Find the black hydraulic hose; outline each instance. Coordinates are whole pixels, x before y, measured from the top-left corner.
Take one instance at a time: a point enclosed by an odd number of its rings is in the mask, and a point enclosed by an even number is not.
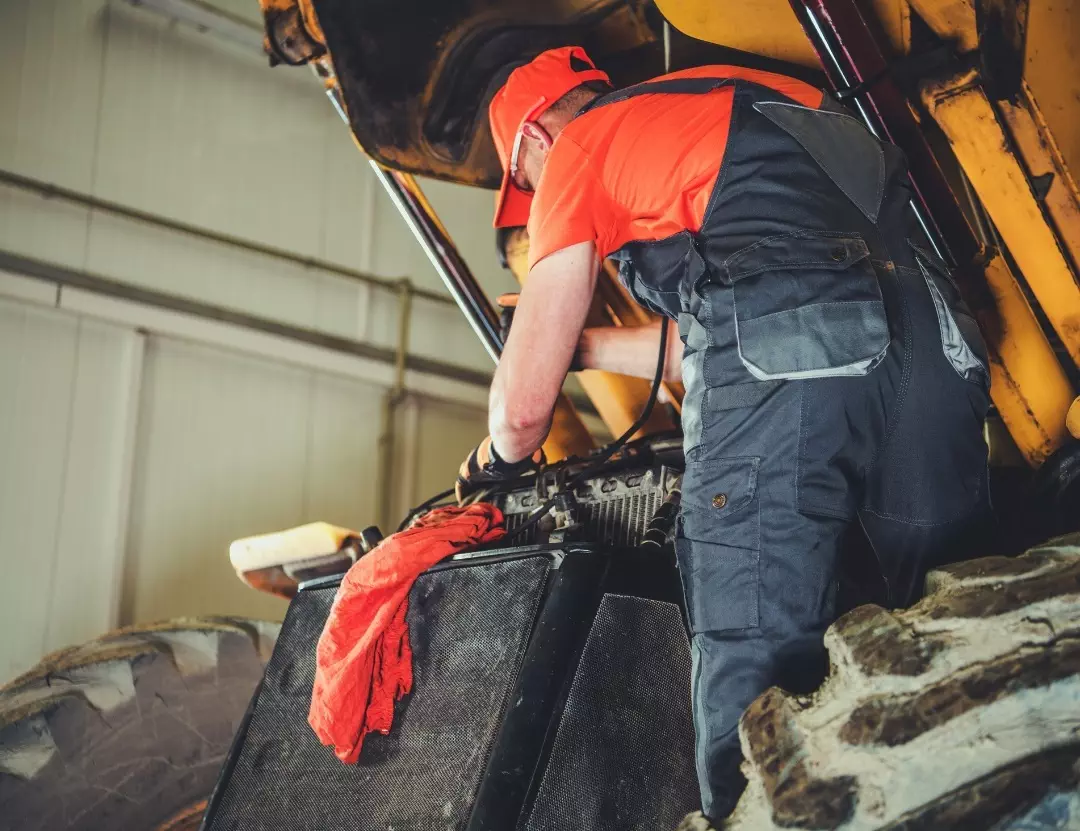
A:
[[[648,400],[637,420],[617,439],[603,449],[595,463],[585,470],[580,472],[567,484],[572,485],[593,474],[596,468],[605,462],[628,442],[632,436],[645,426],[652,412],[658,398],[659,390],[663,380],[667,357],[668,321],[664,318],[661,325],[659,351],[656,368]]]
[[[659,548],[663,546],[669,534],[674,527],[678,517],[681,501],[681,481],[677,486],[673,486],[649,522],[645,534],[639,547],[650,547]]]
[[[661,324],[660,343],[657,364],[648,400],[638,418],[619,438],[607,445],[589,465],[565,482],[558,492],[526,518],[522,524],[507,534],[504,540],[516,538],[537,524],[557,503],[563,493],[594,474],[646,424],[655,406],[663,379],[667,356],[668,321],[664,319]]]
[[[641,413],[635,421],[623,434],[600,451],[597,457],[589,465],[567,481],[563,482],[556,495],[549,499],[527,517],[523,523],[505,536],[503,541],[508,541],[521,535],[537,524],[556,504],[561,495],[583,480],[593,475],[646,424],[655,406],[663,379],[667,356],[667,345],[669,324],[665,318],[661,326],[659,350],[657,364],[648,399]],[[409,512],[397,530],[404,530],[415,516],[424,512],[437,503],[453,494],[456,490],[452,488],[435,495]],[[536,476],[541,476],[544,472],[543,467]]]
[[[398,527],[399,532],[406,529],[416,516],[425,512],[437,503],[455,494],[455,488],[450,488],[437,494],[419,505],[408,512],[405,518]]]

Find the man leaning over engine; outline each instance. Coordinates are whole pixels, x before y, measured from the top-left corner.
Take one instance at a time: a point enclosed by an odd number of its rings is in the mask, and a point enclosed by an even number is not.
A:
[[[989,510],[983,419],[988,407],[989,376],[984,345],[945,268],[913,224],[904,157],[896,147],[880,142],[823,91],[795,79],[736,66],[707,66],[681,71],[615,92],[581,47],[548,50],[512,73],[490,102],[490,125],[505,173],[495,217],[496,227],[528,225],[530,270],[490,393],[489,437],[462,465],[461,490],[519,475],[547,435],[555,402],[576,351],[582,366],[650,378],[656,363],[660,326],[582,330],[602,258],[618,260],[621,279],[639,304],[663,316],[673,334],[666,375],[685,384],[682,418],[686,464],[676,546],[692,632],[693,695],[698,775],[705,814],[718,819],[732,811],[743,787],[737,726],[742,710],[770,685],[801,692],[818,685],[824,670],[823,630],[834,620],[837,553],[848,526],[860,522],[873,546],[895,606],[911,602],[929,565],[961,554],[961,544]]]

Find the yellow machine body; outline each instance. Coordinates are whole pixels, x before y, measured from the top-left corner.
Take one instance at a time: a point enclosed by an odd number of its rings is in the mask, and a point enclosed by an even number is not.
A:
[[[908,100],[980,244],[975,262],[961,264],[980,282],[969,298],[991,349],[993,402],[1022,458],[1036,467],[1071,438],[1067,421],[1080,375],[1080,196],[1074,175],[1080,159],[1080,0],[855,0],[881,51],[894,61],[944,43],[952,53],[948,68],[921,75]],[[780,61],[795,71],[820,72],[819,58],[787,0],[655,0],[663,19],[659,28],[640,4],[610,0],[546,0],[540,3],[511,0],[496,9],[473,0],[416,49],[425,73],[380,112],[378,83],[354,72],[355,51],[344,30],[371,21],[317,17],[332,5],[326,0],[261,0],[267,21],[268,49],[280,59],[321,62],[329,84],[340,78],[337,54],[350,49],[348,67],[355,75],[345,98],[353,131],[364,150],[390,167],[476,185],[493,186],[499,173],[482,111],[503,70],[491,70],[471,97],[462,93],[466,64],[478,73],[491,56],[476,44],[492,43],[515,27],[545,27],[547,40],[582,41],[601,65],[612,65],[616,84],[660,74],[671,54],[710,45],[735,62],[741,57]],[[613,435],[622,432],[639,413],[648,394],[648,381],[589,371],[579,378]],[[1002,21],[1023,61],[1020,91],[997,97],[978,68],[987,51],[979,20]],[[652,317],[634,304],[607,267],[601,276],[588,325],[641,325]],[[580,421],[562,404],[547,448],[552,456],[588,445]],[[522,228],[506,245],[507,262],[520,281],[526,279],[527,239]],[[672,429],[671,417],[658,409],[643,432]],[[540,39],[515,57],[518,61],[556,43]],[[682,390],[665,389],[665,398],[678,406]],[[433,117],[443,111],[452,130]]]

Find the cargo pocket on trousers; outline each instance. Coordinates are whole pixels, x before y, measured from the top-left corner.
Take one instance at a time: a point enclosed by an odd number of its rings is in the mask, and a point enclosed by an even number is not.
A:
[[[758,456],[688,462],[683,478],[680,529],[676,542],[678,560],[691,629],[693,634],[753,628],[759,624],[760,548],[759,503],[757,492]]]
[[[988,355],[986,346],[973,315],[961,296],[944,262],[917,245],[909,241],[917,263],[930,293],[936,314],[944,357],[961,378],[973,383],[984,385],[989,384]]]
[[[891,341],[880,286],[865,242],[857,236],[799,232],[764,239],[734,254],[725,263],[725,274],[733,288],[739,356],[747,370],[759,380],[783,380],[866,375],[880,363]]]

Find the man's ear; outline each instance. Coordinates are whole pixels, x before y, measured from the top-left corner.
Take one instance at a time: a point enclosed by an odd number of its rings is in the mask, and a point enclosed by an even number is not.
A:
[[[523,135],[538,142],[545,153],[549,150],[554,142],[550,134],[539,123],[532,121],[526,121],[522,126],[522,131]]]

